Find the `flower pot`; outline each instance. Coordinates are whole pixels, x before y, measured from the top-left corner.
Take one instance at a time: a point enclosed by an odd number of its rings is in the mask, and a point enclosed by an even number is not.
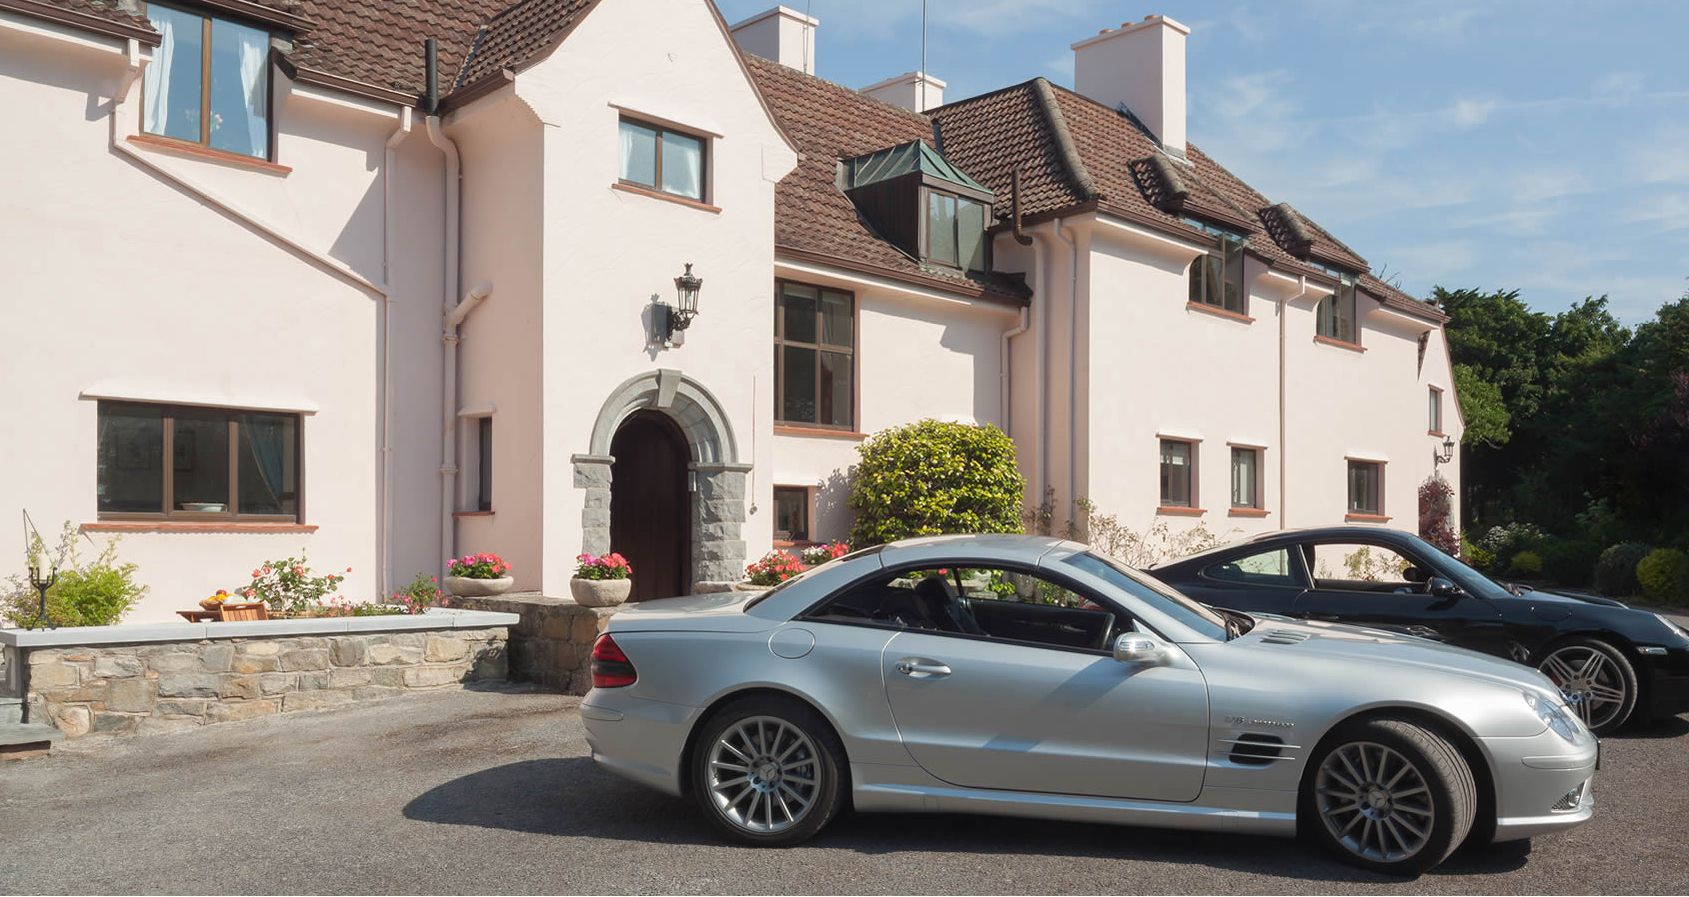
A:
[[[447,576],[444,580],[444,586],[452,595],[460,597],[478,597],[502,594],[514,585],[513,577],[503,577],[492,579]]]
[[[571,593],[577,604],[586,607],[609,607],[619,605],[625,602],[631,593],[631,579],[615,579],[593,580],[571,577],[570,584]]]

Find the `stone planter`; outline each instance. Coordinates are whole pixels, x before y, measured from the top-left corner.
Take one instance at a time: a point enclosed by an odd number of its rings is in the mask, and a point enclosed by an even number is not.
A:
[[[446,576],[444,583],[446,588],[453,596],[464,597],[480,597],[502,594],[511,588],[514,583],[513,577],[504,577],[492,579]]]
[[[594,580],[571,577],[570,584],[571,593],[577,604],[584,607],[609,607],[619,605],[626,601],[631,592],[631,579],[616,579]]]

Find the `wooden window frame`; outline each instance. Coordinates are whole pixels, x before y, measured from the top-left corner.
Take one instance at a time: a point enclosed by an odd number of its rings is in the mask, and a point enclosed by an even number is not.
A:
[[[855,434],[858,419],[861,382],[858,346],[860,339],[860,303],[854,291],[809,282],[778,278],[775,282],[774,391],[774,424],[776,428],[801,428],[844,434]],[[816,387],[815,402],[816,414],[819,418],[821,387],[820,365],[822,352],[845,352],[850,356],[851,386],[849,420],[844,424],[830,424],[817,421],[790,420],[783,417],[785,392],[785,351],[786,346],[815,350],[816,363],[815,379]],[[851,303],[852,331],[851,345],[847,348],[819,342],[811,343],[785,339],[785,289],[788,284],[817,290],[816,331],[818,341],[822,332],[822,307],[818,297],[824,291],[848,296]]]
[[[964,273],[975,270],[988,271],[992,268],[993,246],[990,230],[994,203],[982,200],[975,196],[921,185],[918,197],[918,243],[921,260],[936,266]],[[957,258],[955,262],[932,258],[930,242],[931,230],[930,197],[935,194],[951,197],[956,203],[956,214],[954,218]],[[982,208],[982,219],[985,224],[981,234],[983,256],[980,269],[969,268],[966,260],[961,258],[962,235],[960,209],[963,201],[975,203]]]
[[[1229,513],[1233,516],[1265,516],[1263,472],[1264,468],[1264,449],[1260,446],[1237,443],[1228,443],[1229,452],[1228,481],[1228,491]],[[1246,452],[1254,456],[1253,493],[1248,504],[1240,505],[1235,503],[1235,499],[1231,494],[1230,481],[1236,461],[1236,455],[1241,452]]]
[[[130,139],[140,143],[154,142],[169,147],[179,147],[199,155],[249,162],[275,163],[276,134],[274,84],[276,52],[273,47],[267,49],[265,65],[265,109],[266,145],[263,155],[250,155],[217,148],[210,145],[211,112],[210,108],[212,35],[213,21],[220,20],[265,32],[267,42],[274,39],[274,31],[265,24],[236,16],[214,15],[191,4],[154,3],[148,2],[142,6],[142,15],[154,4],[173,11],[200,17],[201,23],[200,137],[194,141],[148,131],[145,126],[146,104],[145,87],[143,81],[141,101],[137,104],[138,134]]]
[[[775,531],[774,547],[781,548],[806,547],[819,544],[814,533],[816,488],[812,486],[802,486],[777,484],[773,487],[776,516],[774,521]],[[799,492],[803,494],[804,519],[805,525],[805,539],[783,539],[779,537],[778,522],[779,492]]]
[[[1199,483],[1200,449],[1201,440],[1192,438],[1166,435],[1157,435],[1158,500],[1157,514],[1173,516],[1195,516],[1207,513],[1200,505]],[[1188,446],[1187,501],[1183,504],[1170,504],[1160,486],[1161,454],[1162,444],[1169,442],[1183,443]]]
[[[163,461],[161,507],[159,512],[113,511],[98,510],[96,499],[97,521],[177,522],[220,522],[286,524],[302,524],[305,519],[305,503],[304,414],[269,409],[191,405],[122,400],[100,400],[98,404],[101,408],[118,406],[156,408],[160,411],[162,457]],[[239,452],[241,426],[237,416],[247,413],[294,417],[294,448],[295,514],[239,514]],[[174,450],[175,416],[183,412],[202,414],[209,412],[225,414],[229,441],[228,510],[221,512],[186,511],[174,509]]]
[[[1434,386],[1429,386],[1428,402],[1430,411],[1431,419],[1428,423],[1428,435],[1435,437],[1442,437],[1446,435],[1443,427],[1444,405],[1444,392],[1441,388]]]
[[[618,116],[618,136],[622,123],[628,123],[655,131],[653,183],[648,185],[624,177],[618,168],[617,185],[635,192],[648,192],[660,198],[673,199],[714,211],[720,211],[713,203],[711,170],[712,156],[712,140],[709,134],[678,127],[635,115],[625,113]],[[663,138],[665,134],[674,134],[698,141],[700,145],[700,165],[699,174],[700,196],[695,198],[663,189]]]
[[[484,415],[476,418],[477,460],[476,503],[475,511],[482,513],[490,513],[494,510],[492,500],[493,471],[492,462],[492,451],[494,436],[492,415]]]
[[[1215,246],[1196,258],[1187,266],[1187,281],[1189,290],[1186,303],[1197,310],[1212,312],[1244,322],[1254,322],[1249,314],[1250,304],[1247,269],[1248,261],[1246,240],[1243,236],[1212,227],[1203,227],[1204,232],[1214,236]],[[1227,265],[1228,244],[1235,244],[1238,261],[1238,281],[1237,285],[1238,309],[1225,308],[1224,288],[1228,284]],[[1217,260],[1220,272],[1219,302],[1207,302],[1208,268]]]
[[[1351,522],[1384,522],[1390,519],[1386,510],[1386,462],[1367,458],[1347,457],[1345,461],[1345,520]],[[1375,468],[1373,508],[1352,508],[1352,482],[1355,465],[1366,465]]]
[[[1358,313],[1358,276],[1343,274],[1337,277],[1337,282],[1331,295],[1321,299],[1315,306],[1316,322],[1315,342],[1347,348],[1362,349]],[[1347,320],[1349,324],[1350,338],[1346,339],[1340,335],[1341,325],[1337,328],[1339,332],[1329,334],[1322,331],[1323,311],[1329,301],[1336,315],[1334,319],[1340,322],[1345,319],[1342,314],[1345,297],[1347,308]]]

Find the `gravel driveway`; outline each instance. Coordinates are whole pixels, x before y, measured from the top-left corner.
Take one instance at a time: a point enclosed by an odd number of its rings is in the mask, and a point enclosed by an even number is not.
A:
[[[1681,720],[1607,741],[1595,821],[1570,833],[1539,839],[1528,849],[1498,848],[1456,857],[1435,873],[1407,883],[1352,870],[1292,841],[995,818],[948,816],[845,816],[809,845],[781,852],[725,847],[711,836],[689,803],[642,790],[599,771],[587,757],[575,699],[533,692],[463,691],[410,697],[354,710],[270,718],[169,736],[73,744],[48,759],[0,765],[0,893],[159,892],[175,893],[828,892],[1118,892],[1681,893],[1689,890],[1689,860],[1682,845],[1689,804],[1689,725]]]

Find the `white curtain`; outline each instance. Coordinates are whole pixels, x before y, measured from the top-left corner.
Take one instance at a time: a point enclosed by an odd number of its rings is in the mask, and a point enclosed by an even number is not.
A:
[[[663,163],[663,191],[694,199],[701,199],[702,146],[699,141],[666,132],[662,141]]]
[[[144,132],[160,134],[165,134],[169,107],[167,94],[176,43],[174,15],[155,15],[152,19],[153,26],[161,35],[160,45],[153,55],[153,62],[146,68],[143,81],[144,103]]]
[[[268,155],[267,98],[266,60],[269,37],[263,32],[252,29],[240,28],[234,35],[239,42],[240,81],[246,105],[247,125],[250,142],[249,154],[262,157]]]

